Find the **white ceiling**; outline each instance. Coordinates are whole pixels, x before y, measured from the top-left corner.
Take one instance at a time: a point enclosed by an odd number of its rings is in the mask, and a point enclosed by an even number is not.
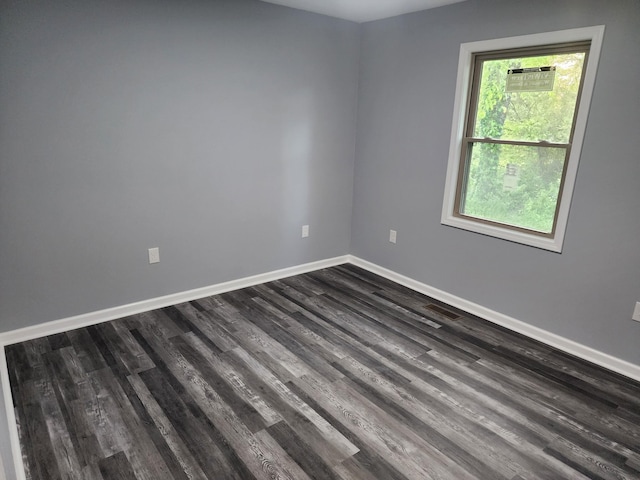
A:
[[[365,22],[394,16],[460,2],[466,0],[261,0],[270,3],[277,4],[308,11],[358,22]]]

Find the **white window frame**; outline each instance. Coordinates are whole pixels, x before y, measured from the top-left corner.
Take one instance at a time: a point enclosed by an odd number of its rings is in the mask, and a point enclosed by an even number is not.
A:
[[[604,33],[604,25],[466,43],[461,44],[460,50],[448,164],[441,222],[442,224],[523,244],[560,253],[562,250],[569,213],[587,121]],[[454,215],[459,170],[461,166],[461,152],[466,120],[474,54],[485,52],[574,42],[591,41],[590,51],[584,74],[584,80],[576,118],[572,145],[568,160],[564,185],[560,196],[555,233],[553,237],[546,237],[478,221],[469,218]]]

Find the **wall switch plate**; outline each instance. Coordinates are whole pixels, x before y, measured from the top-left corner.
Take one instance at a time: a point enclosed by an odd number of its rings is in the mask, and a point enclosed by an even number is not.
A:
[[[640,302],[636,302],[634,312],[632,318],[632,319],[640,322]]]
[[[396,244],[397,235],[397,231],[393,230],[390,230],[389,235],[389,242]]]
[[[309,225],[303,225],[302,228],[302,238],[305,238],[309,236]]]
[[[160,261],[159,250],[158,246],[153,248],[149,248],[148,251],[149,262],[150,264],[159,263]]]

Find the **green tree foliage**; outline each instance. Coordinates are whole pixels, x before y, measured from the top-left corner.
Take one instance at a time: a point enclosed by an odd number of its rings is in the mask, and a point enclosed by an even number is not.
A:
[[[553,55],[483,61],[473,137],[536,142],[540,141],[565,144],[569,142],[584,60],[585,53],[573,53]],[[476,143],[472,146],[468,167],[466,190],[463,205],[464,214],[548,233],[552,230],[567,149],[544,146],[521,146],[490,143]],[[507,69],[517,68],[542,67],[554,65],[557,69],[553,91],[535,92],[505,92]],[[512,188],[505,178],[508,165],[512,172],[517,171],[517,185]]]
[[[481,93],[478,98],[478,104],[476,120],[475,136],[494,138],[502,138],[505,123],[507,115],[510,94],[505,93],[504,81],[506,70],[502,68],[501,62],[489,62],[488,68],[484,69],[481,82],[482,88]],[[500,146],[495,144],[483,144],[482,168],[475,169],[473,177],[469,177],[468,190],[477,202],[490,202],[496,187],[496,180],[498,176],[500,157]]]

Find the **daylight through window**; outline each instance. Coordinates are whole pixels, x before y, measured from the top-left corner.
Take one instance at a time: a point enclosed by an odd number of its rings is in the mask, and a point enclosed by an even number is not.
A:
[[[443,212],[443,223],[560,252],[586,118],[586,111],[596,70],[587,76],[588,68],[593,61],[593,38],[583,39],[559,43],[469,52],[467,71],[465,98],[458,98],[456,103],[464,105],[457,133],[455,117],[447,187]]]
[[[471,107],[467,122],[467,131],[463,143],[456,214],[524,229],[543,235],[553,234],[565,163],[571,148],[575,110],[579,96],[583,69],[589,45],[585,44],[575,47],[566,48],[567,52],[556,53],[564,47],[530,55],[521,53],[476,55],[475,60],[474,79],[471,91]]]

